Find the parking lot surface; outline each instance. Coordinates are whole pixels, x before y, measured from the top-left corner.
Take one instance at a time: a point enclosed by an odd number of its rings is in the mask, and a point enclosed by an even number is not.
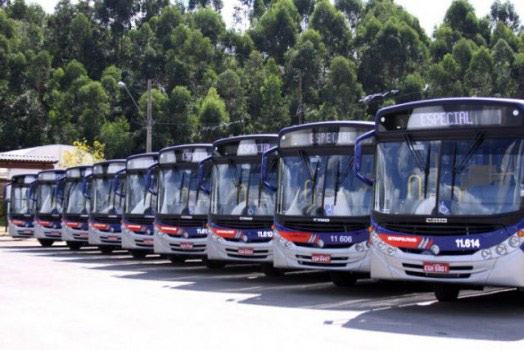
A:
[[[156,256],[136,261],[123,251],[104,256],[92,247],[74,253],[61,244],[50,248],[41,248],[35,240],[16,240],[0,236],[0,349],[127,349],[178,348],[182,347],[217,349],[397,349],[524,349],[524,293],[509,289],[493,289],[463,292],[456,303],[437,303],[429,288],[419,285],[364,280],[351,288],[339,288],[332,285],[326,274],[317,272],[293,272],[277,278],[267,278],[254,266],[229,266],[220,270],[209,270],[197,260],[175,265]]]

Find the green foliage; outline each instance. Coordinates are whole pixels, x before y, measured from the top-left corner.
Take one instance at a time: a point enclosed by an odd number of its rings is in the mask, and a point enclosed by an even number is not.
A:
[[[456,0],[451,4],[442,22],[428,38],[417,19],[392,0],[240,0],[235,16],[244,29],[226,28],[221,12],[223,0],[175,1],[172,6],[168,0],[97,0],[93,2],[60,0],[53,14],[45,14],[41,7],[18,0],[11,0],[0,7],[0,123],[1,151],[50,143],[73,143],[76,139],[105,144],[106,157],[122,157],[144,151],[147,96],[147,80],[152,79],[153,147],[157,149],[173,144],[215,140],[220,137],[245,133],[274,132],[293,123],[322,120],[369,119],[372,112],[380,106],[423,98],[450,96],[495,96],[524,98],[524,32],[513,3],[505,0],[494,0],[489,16],[478,18],[468,0]],[[392,90],[400,91],[368,107],[359,102],[363,96]]]

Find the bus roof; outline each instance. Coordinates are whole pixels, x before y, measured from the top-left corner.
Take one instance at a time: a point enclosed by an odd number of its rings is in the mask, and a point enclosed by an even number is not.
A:
[[[288,133],[304,129],[308,129],[316,127],[321,127],[325,126],[327,127],[331,126],[336,127],[352,127],[363,128],[371,130],[375,124],[374,122],[360,121],[323,121],[321,122],[316,122],[297,125],[284,128],[280,130],[279,135],[280,136],[284,135]]]
[[[158,152],[148,152],[150,153],[146,153],[136,154],[132,155],[126,158],[126,161],[139,158],[152,157],[158,157]]]
[[[413,101],[401,104],[399,104],[382,108],[378,111],[375,118],[375,122],[378,127],[379,118],[383,116],[383,115],[405,110],[410,109],[423,107],[443,105],[464,104],[474,104],[495,105],[515,105],[524,108],[524,100],[517,99],[503,98],[479,97],[452,97],[450,98],[444,98],[432,99]]]
[[[17,174],[12,176],[11,178],[12,180],[16,178],[31,177],[35,177],[35,180],[38,174],[36,173],[25,173],[23,174]]]
[[[213,146],[217,146],[229,143],[233,143],[239,141],[252,139],[255,140],[260,139],[260,140],[264,139],[275,140],[278,138],[278,134],[252,134],[248,135],[234,136],[232,137],[224,138],[214,141]]]
[[[206,143],[194,143],[192,144],[186,144],[171,146],[162,149],[158,152],[161,153],[166,152],[174,150],[184,149],[197,148],[212,148],[214,144]]]
[[[111,164],[119,163],[123,163],[125,166],[126,159],[113,159],[111,160],[107,160],[99,162],[93,164],[93,167],[102,165],[103,166]]]

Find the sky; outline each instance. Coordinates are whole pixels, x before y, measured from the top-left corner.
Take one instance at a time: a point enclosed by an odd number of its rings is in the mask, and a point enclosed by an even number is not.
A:
[[[452,2],[452,0],[395,0],[395,2],[403,6],[408,12],[417,17],[428,35],[432,35],[434,27],[441,23],[447,10]],[[228,26],[232,25],[234,8],[239,0],[223,0],[224,6],[222,13],[225,21]],[[488,14],[490,7],[494,0],[470,0],[470,3],[474,6],[478,17],[482,17]],[[59,0],[26,0],[26,1],[40,4],[47,13],[52,13],[55,5]],[[512,0],[521,19],[524,20],[524,0]]]

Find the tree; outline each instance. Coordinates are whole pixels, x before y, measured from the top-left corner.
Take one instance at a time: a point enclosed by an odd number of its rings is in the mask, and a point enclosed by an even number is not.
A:
[[[482,47],[474,53],[471,62],[465,76],[465,86],[471,96],[490,96],[493,90],[492,79],[493,71],[493,60],[487,48]]]
[[[199,114],[199,122],[201,126],[200,138],[203,140],[210,141],[217,139],[218,137],[226,135],[227,125],[229,122],[229,116],[226,110],[225,104],[218,94],[215,88],[210,88],[207,95],[202,102]]]
[[[320,33],[325,44],[329,55],[341,55],[345,56],[349,55],[351,37],[351,33],[342,13],[333,6],[329,0],[321,0],[316,3],[315,8],[311,17],[311,28],[316,30]]]
[[[519,16],[516,11],[514,5],[509,1],[505,1],[497,0],[491,5],[490,12],[490,16],[491,20],[494,25],[498,22],[502,22],[503,23],[514,31],[518,31],[520,24],[520,20]]]
[[[469,38],[473,38],[479,31],[479,21],[475,14],[473,6],[466,0],[455,0],[451,5],[447,11],[445,15],[444,22],[448,25],[454,30],[458,31],[460,34]]]
[[[127,157],[133,149],[132,145],[129,143],[132,141],[130,133],[130,125],[125,117],[119,117],[114,121],[106,121],[102,126],[100,134],[100,140],[105,146],[105,152],[108,159],[121,158]]]

